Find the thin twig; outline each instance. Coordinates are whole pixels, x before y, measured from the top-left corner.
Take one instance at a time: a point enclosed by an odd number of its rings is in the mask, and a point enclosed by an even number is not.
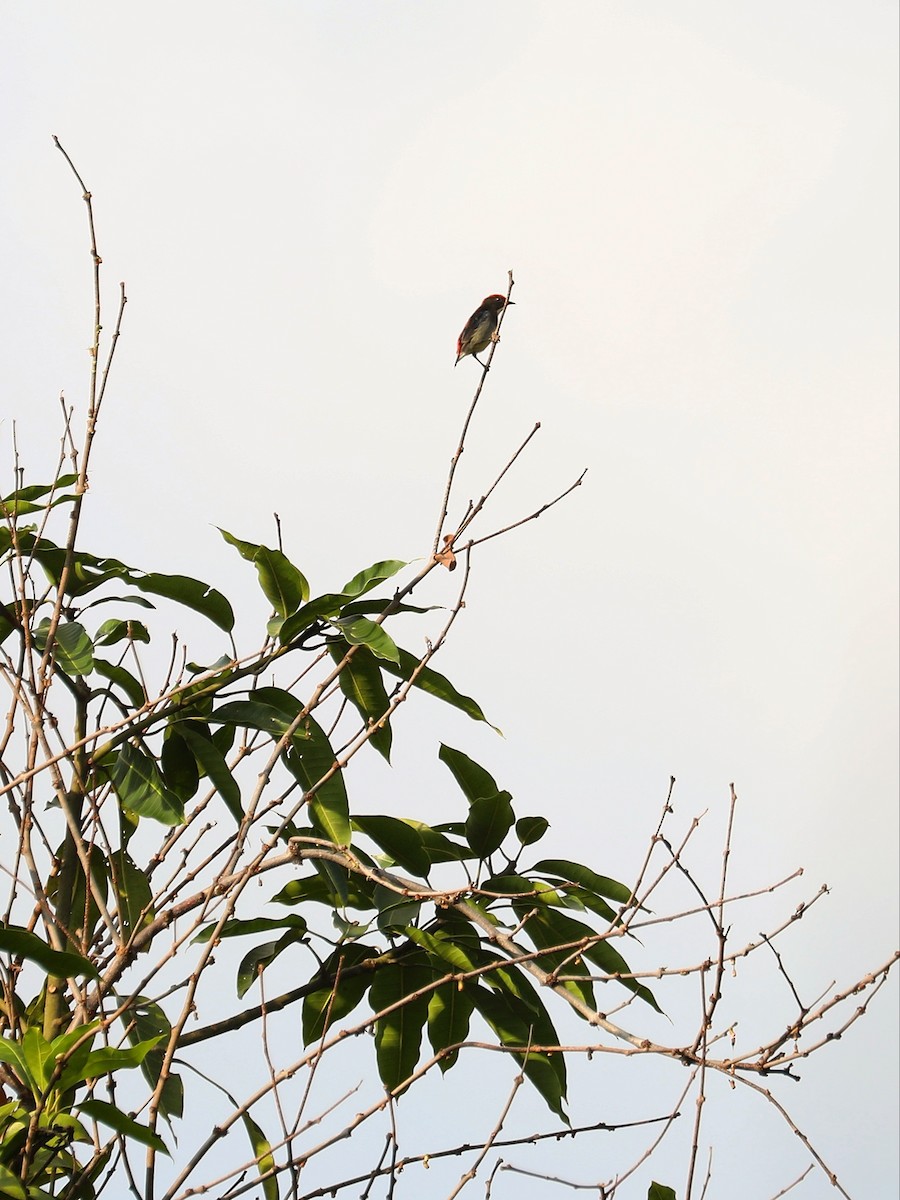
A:
[[[492,341],[486,363],[482,369],[482,373],[473,398],[463,423],[459,441],[450,463],[450,467],[445,487],[432,550],[433,555],[437,554],[441,541],[445,521],[447,516],[456,469],[465,447],[466,436],[488,374],[494,353],[499,340],[499,333],[507,309],[505,305],[499,316],[497,330],[497,340]],[[514,285],[513,274],[511,269],[508,273],[508,286],[506,297],[508,302]]]

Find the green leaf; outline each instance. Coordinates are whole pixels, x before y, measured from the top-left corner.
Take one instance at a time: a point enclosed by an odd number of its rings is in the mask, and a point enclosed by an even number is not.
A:
[[[471,1015],[474,1008],[471,986],[452,982],[441,985],[433,991],[429,999],[427,1028],[429,1041],[436,1054],[464,1041],[468,1035]],[[439,1058],[440,1069],[443,1074],[454,1065],[459,1055],[459,1050],[455,1049]]]
[[[549,886],[540,881],[536,882],[524,876],[510,873],[494,876],[486,880],[483,886],[484,893],[498,893],[511,896],[525,896],[531,899],[537,899],[536,894],[542,886],[546,890]]]
[[[132,569],[119,560],[109,557],[99,557],[83,552],[76,552],[71,561],[71,567],[66,580],[66,594],[71,597],[82,596],[113,579],[120,580],[141,591],[171,599],[202,614],[227,633],[233,628],[234,616],[230,604],[222,594],[200,581],[181,575],[148,574]],[[66,551],[45,538],[23,533],[18,540],[21,550],[29,550],[44,570],[53,584],[58,587],[68,559]]]
[[[418,921],[422,906],[422,902],[399,893],[395,890],[382,885],[377,885],[374,890],[373,898],[378,910],[377,925],[381,931],[387,933],[392,930],[405,927]]]
[[[600,941],[584,951],[584,957],[611,976],[630,975],[630,968],[620,953],[607,941]],[[648,1004],[659,1013],[663,1012],[650,989],[633,978],[617,978],[617,982]]]
[[[460,861],[472,858],[473,854],[468,846],[457,843],[446,837],[444,833],[422,822],[409,818],[404,818],[405,823],[417,832],[432,864]],[[460,829],[464,836],[464,826],[460,823]]]
[[[211,740],[222,757],[225,758],[231,751],[234,744],[237,729],[233,726],[224,725],[211,732]]]
[[[6,1063],[15,1066],[20,1077],[31,1089],[34,1094],[40,1094],[41,1090],[40,1080],[31,1079],[21,1042],[5,1036],[0,1039],[0,1062]]]
[[[380,583],[392,577],[406,566],[406,562],[395,560],[387,560],[377,563],[353,577],[342,589],[343,594],[349,597],[356,597],[364,594]]]
[[[84,604],[83,611],[103,605],[112,604],[130,604],[155,611],[157,607],[153,602],[141,596],[133,594],[123,595],[104,595]],[[133,640],[145,640],[137,637]],[[136,621],[135,624],[142,624]]]
[[[365,599],[353,600],[342,605],[340,612],[343,617],[360,615],[377,616],[384,614],[389,608],[391,617],[397,613],[408,613],[423,614],[446,607],[441,605],[419,606],[398,602],[392,597],[380,597],[370,596]]]
[[[147,699],[143,686],[138,679],[124,668],[94,656],[93,665],[94,672],[103,676],[118,686],[135,708],[143,707]]]
[[[118,911],[123,933],[128,937],[152,921],[154,914],[152,903],[152,889],[146,873],[137,866],[123,847],[111,855],[110,864],[113,887],[118,900]],[[150,950],[148,944],[145,949]]]
[[[427,666],[420,669],[415,677],[413,686],[458,709],[473,719],[490,724],[476,701],[458,692],[446,677]],[[399,647],[399,664],[389,661],[385,663],[384,669],[400,678],[408,681],[420,666],[420,659]],[[496,726],[491,726],[495,731],[500,732]]]
[[[390,702],[382,680],[381,670],[370,650],[361,646],[340,672],[339,681],[342,692],[354,706],[368,726],[380,720],[389,709]],[[386,722],[372,733],[369,741],[389,762],[392,737],[390,722]],[[347,653],[348,644],[343,638],[329,646],[330,654],[336,663],[340,663]]]
[[[87,675],[93,668],[93,645],[83,625],[77,622],[60,621],[55,630],[53,651],[56,662],[65,673],[72,676]],[[41,652],[45,650],[51,626],[51,620],[45,617],[34,630],[35,641]]]
[[[332,914],[332,922],[342,941],[350,942],[359,938],[369,931],[370,923],[349,920],[336,910]]]
[[[60,1072],[54,1088],[59,1092],[64,1090],[66,1077],[76,1078],[78,1073],[82,1070],[91,1053],[95,1034],[99,1023],[95,1021],[88,1025],[68,1032],[53,1039],[50,1044],[53,1067]]]
[[[497,796],[500,790],[490,773],[464,753],[442,743],[439,753],[439,759],[447,765],[470,804],[479,799]]]
[[[414,926],[409,926],[406,931],[410,939],[425,949],[430,955],[434,966],[445,964],[458,973],[468,973],[478,969],[478,965],[484,965],[467,951],[458,939],[445,935],[436,935]],[[436,964],[433,960],[439,960]]]
[[[93,644],[84,627],[79,623],[73,622],[60,622],[56,630],[56,640],[55,655],[57,663],[70,675],[87,675],[93,668]]]
[[[286,733],[292,722],[286,718],[282,710],[257,700],[228,701],[208,714],[209,723],[233,725],[238,728],[256,729],[267,734],[277,741]]]
[[[345,638],[351,645],[366,646],[377,657],[399,664],[400,655],[399,650],[394,641],[381,625],[364,616],[344,617],[331,618],[331,623],[339,629]]]
[[[484,859],[500,847],[515,819],[508,791],[494,795],[477,799],[471,805],[466,824],[466,838],[472,849],[479,858]]]
[[[92,1050],[83,1066],[78,1070],[70,1073],[69,1066],[64,1070],[60,1080],[60,1088],[69,1088],[80,1082],[124,1069],[128,1069],[140,1066],[147,1054],[157,1045],[159,1038],[154,1037],[125,1048],[103,1047]]]
[[[578,951],[570,944],[579,942],[582,938],[594,936],[594,931],[563,914],[536,907],[533,901],[522,901],[513,907],[523,923],[523,932],[542,953],[539,960],[541,968],[551,973],[559,969],[562,974],[573,976],[587,976],[589,973],[583,959],[588,953],[587,949]],[[586,979],[567,979],[562,986],[592,1008],[596,1005],[592,982]]]
[[[65,493],[64,489],[77,482],[78,475],[68,474],[63,476],[50,485],[31,485],[18,489],[0,500],[0,511],[6,518],[14,518],[55,507],[60,504],[73,501],[78,497],[73,493]],[[38,503],[34,502],[50,494],[54,493],[48,503]]]
[[[559,1044],[559,1038],[548,1012],[535,987],[521,969],[498,958],[498,967],[489,977],[489,981],[529,1022],[532,1033],[531,1042],[547,1046]],[[551,1062],[558,1076],[563,1094],[566,1086],[566,1068],[565,1055],[551,1056]]]
[[[305,578],[280,550],[242,541],[221,528],[219,532],[228,543],[234,546],[245,560],[250,561],[255,565],[262,591],[277,613],[284,619],[293,613],[309,598],[309,587]]]
[[[314,860],[315,874],[298,879],[293,879],[272,898],[273,902],[289,906],[310,902],[323,904],[330,908],[345,907],[361,911],[371,910],[375,907],[371,897],[372,886],[368,881],[360,879],[358,875],[351,876],[348,869],[326,861]]]
[[[56,497],[47,504],[37,504],[22,500],[10,502],[0,501],[0,512],[6,518],[17,518],[55,507],[60,504],[70,502],[76,498],[74,494],[68,493]]]
[[[33,1091],[37,1094],[46,1090],[56,1063],[54,1049],[36,1026],[30,1026],[22,1037],[21,1046],[22,1056],[27,1069],[28,1079]]]
[[[135,620],[109,619],[101,624],[95,636],[95,645],[112,645],[124,640],[143,643],[148,643],[152,640],[150,633],[145,623]]]
[[[66,978],[84,975],[94,978],[99,978],[97,969],[90,960],[72,951],[56,951],[33,933],[21,927],[0,923],[0,951],[37,963],[47,974],[60,978]]]
[[[516,836],[522,845],[534,844],[542,838],[549,828],[549,821],[542,816],[521,817],[515,824]]]
[[[259,1126],[245,1113],[241,1118],[251,1144],[256,1161],[258,1173],[267,1177],[261,1180],[262,1194],[264,1200],[278,1200],[279,1194],[277,1178],[275,1171],[275,1159],[272,1151],[271,1144]]]
[[[111,1103],[95,1099],[90,1099],[78,1102],[77,1107],[81,1113],[111,1128],[132,1140],[169,1155],[167,1148],[161,1138],[145,1126],[139,1123]]]
[[[332,770],[336,761],[334,752],[325,733],[312,717],[306,716],[301,736],[296,736],[284,759],[285,764],[307,793],[316,788],[309,802],[310,819],[316,831],[337,845],[350,845],[351,831],[348,802],[342,770]]]
[[[648,1200],[677,1200],[675,1191],[671,1188],[660,1184],[654,1181],[651,1184],[648,1194]]]
[[[523,1072],[544,1100],[547,1105],[566,1125],[570,1123],[563,1106],[566,1096],[566,1088],[560,1077],[558,1066],[563,1059],[562,1054],[537,1053],[531,1050],[523,1059]]]
[[[326,594],[309,602],[284,621],[277,634],[282,645],[287,645],[318,620],[337,616],[347,599],[344,594]]]
[[[536,863],[532,869],[552,876],[559,881],[571,881],[600,896],[622,903],[627,903],[631,897],[631,890],[625,885],[609,878],[599,875],[586,866],[566,860],[558,859],[546,859]]]
[[[374,1013],[383,1013],[376,1022],[375,1043],[379,1074],[384,1087],[392,1091],[401,1087],[415,1069],[419,1058],[423,1029],[428,1017],[429,997],[427,993],[411,999],[414,994],[429,985],[435,979],[432,971],[423,966],[388,962],[379,966],[369,989],[369,1003]]]
[[[275,610],[283,617],[292,614],[309,596],[308,584],[301,572],[289,561],[282,551],[262,545],[241,540],[220,528],[219,532],[228,543],[234,546],[245,560],[253,563],[256,567],[261,588]]]
[[[275,940],[259,944],[246,953],[239,964],[236,980],[236,995],[241,999],[253,985],[265,969],[280,953],[279,940]]]
[[[186,668],[192,675],[204,675],[208,673],[219,672],[214,678],[215,682],[223,681],[231,675],[231,668],[235,665],[233,660],[227,655],[221,655],[214,662],[207,664],[201,664],[191,661],[186,664]],[[203,687],[208,686],[210,679],[197,685]],[[222,668],[229,668],[223,672]]]
[[[369,837],[400,867],[419,877],[426,877],[431,867],[431,860],[423,845],[422,839],[416,830],[402,820],[389,816],[372,815],[353,819],[352,826]]]
[[[307,922],[300,916],[291,914],[285,917],[273,918],[234,919],[227,921],[217,935],[219,940],[275,930],[293,929],[305,934],[307,930]],[[192,939],[194,943],[201,944],[208,942],[216,930],[217,922],[213,922],[202,930]]]
[[[140,1065],[141,1073],[149,1085],[156,1089],[164,1063],[165,1049],[172,1032],[171,1025],[163,1010],[157,1003],[139,995],[122,1015],[121,1019],[126,1027],[128,1039],[133,1045],[152,1040],[155,1044],[145,1055]],[[168,1120],[172,1117],[179,1118],[183,1115],[183,1082],[178,1074],[168,1073],[163,1086],[160,1107],[161,1114]]]
[[[260,548],[259,544],[254,543],[240,539],[220,527],[217,527],[224,540],[238,550],[239,554],[247,561],[253,562],[256,554]]]
[[[131,570],[118,560],[104,557],[100,558],[83,552],[76,552],[71,561],[71,569],[67,575],[65,593],[72,597],[85,594],[110,579],[117,578],[126,579],[130,582]],[[18,541],[20,551],[30,550],[34,558],[41,566],[54,586],[59,586],[68,557],[64,548],[57,546],[48,539],[21,532]]]
[[[50,484],[38,484],[25,486],[14,491],[0,501],[4,505],[9,505],[21,500],[37,500],[55,491],[59,491],[76,483],[78,479],[78,474],[70,473],[60,476]]]
[[[279,940],[259,944],[248,952],[241,961],[237,974],[237,996],[242,998],[265,969],[288,947],[303,941],[306,931],[305,922],[301,922],[297,928],[288,928]]]
[[[178,796],[179,800],[183,803],[191,799],[197,792],[200,778],[197,762],[185,739],[175,727],[169,725],[160,756],[160,766],[165,786]]]
[[[585,889],[568,884],[562,885],[556,884],[562,902],[565,906],[593,912],[611,925],[621,924],[616,912],[607,902],[593,892],[589,892]]]
[[[550,948],[554,946],[588,939],[589,943],[580,953],[583,958],[599,967],[602,971],[611,976],[630,975],[630,968],[620,953],[606,940],[597,940],[597,932],[586,924],[558,911],[550,911],[545,909],[530,917],[524,929],[537,948]],[[618,982],[652,1007],[658,1012],[662,1013],[650,989],[632,978],[618,978]],[[551,969],[564,958],[571,959],[571,950],[557,955],[550,954],[547,958]],[[566,969],[567,974],[578,974],[580,970],[575,962],[570,962]],[[524,914],[524,906],[520,915]]]
[[[357,970],[365,964],[374,964],[378,954],[373,948],[360,942],[351,942],[338,947],[322,966],[321,975],[333,981],[330,985],[319,989],[304,997],[302,1013],[303,1043],[307,1045],[318,1040],[332,1027],[356,1008],[363,999],[374,977],[373,969]]]
[[[243,818],[240,788],[225,759],[211,739],[206,737],[190,722],[184,722],[179,725],[180,733],[198,763],[220,795],[235,821],[239,823]]]
[[[19,624],[12,610],[6,605],[0,602],[0,645],[12,633],[19,629]],[[0,529],[0,534],[6,531]]]
[[[224,595],[205,583],[186,576],[152,573],[134,577],[128,581],[143,591],[170,599],[203,615],[224,632],[230,632],[234,625],[234,615],[231,605]]]
[[[12,1200],[42,1200],[42,1197],[47,1196],[47,1192],[35,1192],[34,1188],[30,1185],[27,1191],[20,1179],[5,1166],[0,1163],[0,1194]]]
[[[556,1036],[547,1042],[539,1035],[534,1022],[534,1012],[509,992],[498,992],[479,986],[472,989],[474,1005],[498,1037],[502,1045],[520,1048],[523,1052],[531,1043],[558,1044]],[[528,1052],[515,1055],[525,1074],[552,1111],[568,1124],[568,1120],[562,1106],[566,1094],[564,1074],[560,1075],[560,1063],[564,1071],[563,1056]]]
[[[116,755],[110,772],[113,785],[122,805],[139,816],[148,817],[170,826],[183,823],[185,819],[183,804],[173,792],[166,788],[156,762],[136,746],[125,742]]]

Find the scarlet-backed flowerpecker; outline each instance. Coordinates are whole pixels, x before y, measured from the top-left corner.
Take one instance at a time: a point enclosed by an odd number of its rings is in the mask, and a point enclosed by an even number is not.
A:
[[[483,350],[495,339],[499,316],[506,305],[514,303],[501,294],[494,294],[485,298],[467,322],[458,338],[456,364],[465,356],[472,355],[481,366],[485,366],[476,355]]]

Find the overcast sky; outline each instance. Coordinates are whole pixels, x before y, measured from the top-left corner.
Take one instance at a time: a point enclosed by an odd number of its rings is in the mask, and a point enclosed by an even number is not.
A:
[[[163,3],[50,3],[0,6],[2,303],[0,470],[10,479],[12,421],[29,480],[46,478],[59,440],[58,393],[83,408],[92,309],[83,202],[50,135],[59,135],[93,193],[108,294],[127,281],[127,320],[92,476],[89,545],[146,569],[191,572],[237,597],[244,628],[266,617],[250,573],[213,529],[272,544],[277,511],[287,552],[322,593],[374,560],[428,554],[447,467],[480,370],[469,358],[453,369],[456,335],[476,303],[515,276],[514,300],[460,469],[457,510],[485,489],[536,420],[543,426],[482,523],[484,533],[541,506],[588,468],[585,484],[553,512],[477,553],[466,611],[439,666],[479,701],[505,737],[435,714],[401,714],[394,769],[358,768],[359,809],[438,818],[455,800],[434,754],[441,736],[486,764],[523,810],[551,816],[553,849],[630,880],[674,774],[677,821],[708,810],[702,868],[714,881],[730,781],[740,794],[733,860],[735,884],[760,887],[804,865],[803,882],[746,918],[752,933],[828,883],[832,890],[789,943],[809,999],[882,963],[897,944],[897,4],[883,0],[567,2]],[[897,982],[794,1093],[803,1125],[854,1197],[892,1196],[897,1175]],[[740,1128],[767,1157],[764,1181],[726,1168],[733,1126],[722,1120],[720,1195],[758,1200],[794,1180],[809,1158],[762,1101]],[[451,579],[422,600],[448,602]],[[821,1176],[800,1195],[825,1195]]]

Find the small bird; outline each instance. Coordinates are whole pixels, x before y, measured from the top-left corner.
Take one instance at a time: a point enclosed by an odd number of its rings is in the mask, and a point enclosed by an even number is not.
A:
[[[496,336],[499,316],[507,304],[514,304],[503,295],[495,294],[486,297],[467,322],[458,338],[456,364],[465,356],[472,355],[481,367],[485,366],[477,356],[479,352],[485,349]]]

